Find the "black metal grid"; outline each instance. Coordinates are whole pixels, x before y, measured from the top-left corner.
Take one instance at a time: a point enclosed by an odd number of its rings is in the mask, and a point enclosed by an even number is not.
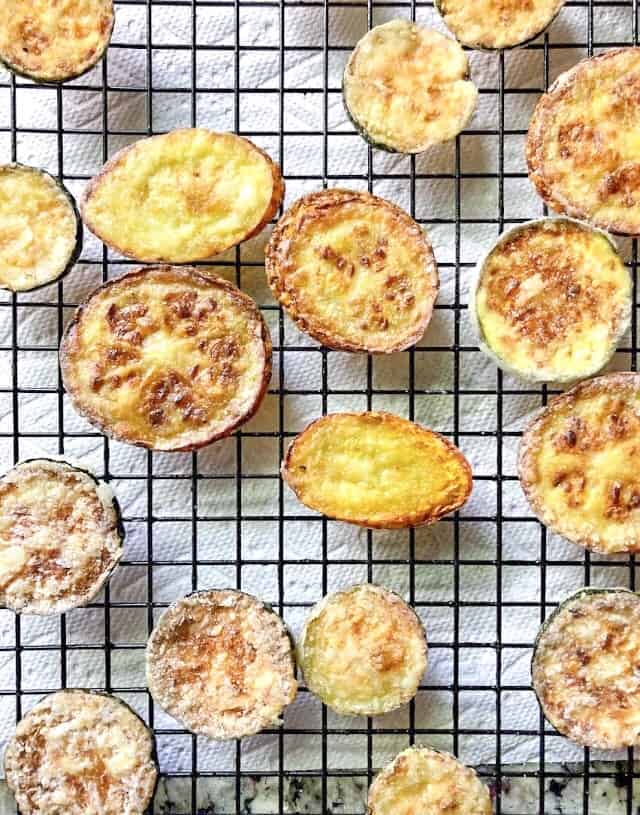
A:
[[[449,168],[435,172],[430,156],[394,160],[368,149],[356,171],[333,170],[331,150],[354,131],[331,122],[331,103],[340,92],[331,61],[344,62],[355,41],[340,40],[340,22],[346,13],[360,14],[360,34],[390,13],[430,22],[432,2],[335,2],[314,0],[118,0],[117,18],[135,19],[136,38],[118,23],[107,58],[87,76],[54,89],[0,74],[1,160],[24,160],[34,139],[51,144],[49,167],[76,193],[93,173],[69,165],[69,137],[89,138],[98,166],[123,142],[167,129],[156,121],[156,110],[187,100],[184,124],[232,129],[263,144],[280,163],[289,185],[288,203],[303,190],[351,184],[384,194],[384,183],[392,182],[402,204],[431,232],[441,227],[450,251],[438,256],[441,273],[452,278],[436,309],[448,339],[434,342],[430,331],[416,348],[394,358],[394,370],[366,357],[357,387],[333,386],[333,362],[344,357],[311,344],[293,330],[260,285],[264,236],[211,265],[256,296],[273,330],[275,371],[264,416],[210,452],[169,457],[140,451],[134,472],[121,448],[74,422],[57,371],[54,353],[69,312],[95,284],[130,265],[89,241],[77,270],[65,281],[33,295],[6,296],[0,304],[6,334],[0,346],[1,399],[10,421],[0,426],[4,465],[36,451],[86,455],[120,495],[131,489],[137,496],[124,510],[129,542],[124,563],[97,603],[31,630],[31,620],[6,613],[0,620],[1,711],[9,727],[45,692],[78,684],[78,665],[88,653],[89,685],[122,695],[146,717],[158,737],[164,786],[181,790],[185,805],[171,810],[159,796],[155,812],[242,812],[257,778],[276,792],[264,812],[298,811],[291,800],[302,779],[313,779],[316,799],[309,812],[363,812],[361,804],[334,808],[341,778],[354,777],[365,790],[376,769],[409,742],[438,743],[472,763],[479,739],[492,739],[495,755],[496,813],[503,812],[502,780],[519,776],[537,779],[537,801],[523,811],[543,813],[548,782],[566,774],[545,764],[545,750],[555,736],[538,712],[529,728],[512,719],[514,694],[531,697],[527,681],[506,679],[504,667],[516,651],[530,650],[535,631],[525,625],[521,642],[504,637],[505,618],[521,613],[537,623],[577,584],[617,582],[635,587],[635,558],[605,560],[564,547],[514,503],[513,449],[521,430],[511,422],[512,405],[544,405],[552,390],[521,385],[491,368],[491,382],[466,378],[478,355],[465,329],[465,282],[475,259],[464,255],[465,231],[471,226],[486,226],[491,233],[544,211],[513,212],[506,185],[526,178],[524,167],[506,168],[507,145],[525,135],[527,122],[511,125],[509,99],[521,94],[535,99],[556,75],[553,54],[571,54],[564,67],[602,48],[638,42],[638,0],[570,0],[554,28],[524,51],[471,57],[492,64],[496,82],[481,88],[481,102],[494,116],[490,126],[471,125],[448,149]],[[430,662],[446,667],[435,682],[431,667],[415,702],[395,718],[340,720],[309,700],[305,687],[282,727],[248,742],[266,749],[264,765],[256,766],[243,741],[209,764],[204,741],[167,723],[148,696],[140,670],[146,638],[160,610],[185,591],[210,585],[234,585],[265,597],[296,627],[310,605],[339,584],[348,570],[403,590],[425,620],[428,633],[437,617],[448,634],[430,641]],[[314,414],[350,405],[370,408],[384,405],[428,424],[433,399],[448,403],[443,431],[464,449],[474,445],[477,501],[433,530],[386,535],[369,531],[343,543],[344,528],[308,513],[291,499],[277,475],[287,440],[306,423],[290,407],[310,398]],[[506,744],[513,737],[535,740],[540,767],[518,768],[502,763]],[[232,16],[233,37],[222,46],[200,41],[199,21],[211,13]],[[315,127],[287,127],[287,103],[300,93],[319,105],[320,116]],[[257,89],[244,81],[243,59],[275,59],[277,70],[273,87]],[[242,107],[253,95],[276,100],[272,129],[254,130]],[[289,139],[309,138],[320,153],[314,172],[291,170]],[[47,126],[21,122],[21,100],[24,93],[42,93],[54,119]],[[286,86],[289,54],[302,54],[320,66],[311,85]],[[141,105],[136,127],[112,126],[110,111],[116,97],[129,94]],[[494,722],[467,724],[464,700],[480,692],[493,698]],[[468,182],[492,186],[496,205],[468,216],[464,210]],[[515,570],[536,569],[538,586],[534,596],[514,599],[507,590]],[[76,94],[98,105],[100,125],[66,122]],[[590,813],[592,780],[609,777],[609,771],[591,768],[587,749],[582,754],[582,812]],[[450,189],[451,212],[423,211],[424,191],[441,182]],[[113,81],[110,73],[124,51],[143,66],[144,80]],[[495,405],[495,423],[487,427],[469,425],[464,399]],[[271,44],[244,41],[252,15],[266,14],[273,20]],[[184,83],[167,91],[159,69],[164,55],[185,61]],[[627,17],[628,30],[618,43],[598,27],[600,17],[615,8]],[[539,70],[520,87],[509,79],[509,69],[531,52],[540,55]],[[484,685],[465,681],[467,664],[488,652],[495,666]],[[24,426],[23,418],[34,398],[50,405],[51,427]],[[189,19],[170,43],[155,36],[155,15]],[[470,632],[466,612],[494,617],[495,635],[480,642]],[[495,145],[495,155],[479,170],[464,161],[476,138]],[[316,358],[314,384],[290,384],[289,373],[309,353]],[[618,357],[622,367],[637,368],[637,315],[634,307],[632,330]],[[312,42],[292,40],[293,16],[312,15],[317,29]],[[635,811],[631,750],[616,783],[626,788],[626,815]],[[482,569],[495,589],[484,597],[468,595],[467,576]],[[561,19],[568,14],[584,16],[582,39],[563,41]],[[229,120],[208,120],[206,98],[230,99]],[[259,483],[272,482],[270,499],[256,511],[246,496]],[[273,548],[269,557],[247,551],[262,524]],[[175,570],[173,596],[158,595],[157,570]],[[436,570],[443,570],[451,591],[438,596],[425,589]],[[224,57],[225,71],[211,71],[203,83],[200,59]],[[510,536],[531,529],[529,545],[514,554],[509,546]],[[627,246],[636,302],[637,244]],[[175,533],[185,536],[178,553],[166,554],[165,541]],[[291,587],[313,574],[301,595]],[[302,743],[309,766],[297,764]],[[140,677],[133,685],[121,683],[122,675]],[[556,585],[555,573],[572,576]],[[248,468],[263,458],[259,473]]]

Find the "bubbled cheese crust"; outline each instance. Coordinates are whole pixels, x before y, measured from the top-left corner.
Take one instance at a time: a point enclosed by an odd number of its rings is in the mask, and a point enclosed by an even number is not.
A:
[[[96,481],[91,475],[60,460],[33,459],[18,464],[0,480],[0,602],[16,611],[39,614],[60,614],[90,601],[103,585],[121,557],[123,535],[113,494],[107,485]]]
[[[530,179],[546,203],[556,211],[589,221],[595,225],[616,233],[634,235],[640,234],[640,149],[636,113],[640,91],[640,48],[629,47],[609,51],[581,62],[559,77],[539,102],[530,124],[526,147]]]
[[[374,716],[389,712],[408,702],[416,694],[427,664],[427,645],[424,629],[415,612],[397,595],[379,586],[364,584],[328,596],[315,606],[306,622],[298,648],[299,660],[307,686],[327,705],[340,714]]]
[[[432,523],[463,505],[470,495],[473,483],[470,466],[460,450],[442,436],[405,419],[383,412],[330,414],[312,423],[290,444],[282,468],[282,476],[303,504],[332,518],[367,527],[385,529],[404,528]]]
[[[149,640],[147,651],[147,682],[153,698],[168,713],[192,731],[217,739],[232,739],[255,734],[267,727],[278,724],[283,710],[295,698],[297,691],[291,642],[281,619],[269,608],[252,596],[234,590],[213,590],[194,593],[177,601],[162,615]]]
[[[114,13],[113,0],[2,0],[0,7],[0,60],[17,73],[45,82],[60,82],[77,77],[92,68],[102,56],[109,43],[114,23]]]
[[[535,221],[507,232],[480,264],[471,311],[478,327],[482,347],[507,371],[530,381],[569,381],[590,376],[602,368],[611,357],[630,320],[632,287],[630,275],[612,243],[605,234],[574,221],[560,218]]]
[[[583,383],[552,400],[526,429],[520,445],[518,465],[521,485],[533,511],[544,524],[566,538],[593,551],[605,554],[640,551],[640,475],[637,464],[637,453],[640,443],[640,375],[633,373],[617,373],[599,377]]]
[[[283,196],[284,187],[279,168],[268,155],[246,139],[230,133],[220,133],[193,127],[143,139],[117,153],[87,187],[81,207],[82,216],[87,226],[105,243],[120,253],[140,261],[184,263],[208,259],[257,234],[275,214]]]
[[[0,165],[0,287],[15,291],[28,291],[53,282],[71,268],[79,253],[82,238],[80,221],[73,201],[68,193],[53,177],[38,169],[18,164]]]
[[[120,700],[112,696],[78,690],[65,690],[50,695],[36,705],[19,723],[15,734],[8,744],[4,758],[6,781],[13,792],[21,815],[143,815],[153,797],[157,778],[153,737],[141,719]]]
[[[450,754],[436,751],[426,747],[410,747],[401,753],[384,769],[377,775],[369,790],[368,801],[368,815],[453,815],[491,815],[493,810],[489,790],[479,779],[474,770],[462,764]]]
[[[416,343],[422,336],[431,316],[439,285],[436,265],[430,242],[418,224],[404,211],[387,201],[364,192],[332,189],[307,195],[295,203],[279,222],[267,247],[265,267],[272,291],[301,329],[326,346],[341,350],[386,353],[404,349]]]
[[[255,303],[230,283],[187,267],[146,267],[117,278],[100,287],[78,311],[65,332],[60,350],[63,381],[76,409],[103,432],[119,440],[159,450],[190,450],[227,435],[255,413],[267,388],[271,370],[271,345],[268,330]]]
[[[461,43],[469,47],[492,50],[514,47],[525,43],[541,34],[551,23],[564,4],[565,0],[435,0],[446,25]]]
[[[417,153],[453,138],[464,129],[476,107],[478,91],[469,79],[469,67],[467,57],[458,43],[434,30],[399,18],[373,28],[358,42],[345,68],[343,88],[345,106],[357,129],[376,147],[402,153]]]
[[[581,745],[594,748],[612,750],[640,745],[640,674],[638,670],[638,660],[640,653],[640,598],[634,593],[621,589],[588,590],[581,591],[563,603],[542,628],[535,645],[532,667],[533,686],[546,717],[559,732]]]

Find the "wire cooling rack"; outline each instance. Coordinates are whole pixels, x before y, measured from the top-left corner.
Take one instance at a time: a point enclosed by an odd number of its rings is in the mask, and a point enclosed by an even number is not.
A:
[[[117,147],[176,123],[233,130],[254,139],[280,161],[292,199],[321,186],[357,186],[394,198],[426,226],[434,241],[444,284],[432,326],[417,348],[388,360],[351,357],[321,349],[294,330],[269,296],[261,273],[264,235],[211,264],[258,299],[273,333],[275,370],[265,408],[235,437],[197,454],[162,456],[110,443],[74,416],[63,393],[55,356],[61,332],[74,306],[98,283],[130,266],[87,237],[79,266],[65,281],[31,295],[4,296],[0,303],[0,450],[5,468],[23,456],[53,452],[78,457],[112,483],[122,502],[128,536],[125,560],[99,601],[59,619],[37,620],[0,610],[0,734],[6,740],[16,722],[45,692],[83,684],[121,695],[144,716],[157,735],[162,775],[155,813],[363,813],[363,796],[377,768],[410,743],[430,743],[453,751],[469,764],[489,763],[497,813],[545,813],[545,790],[566,782],[567,770],[546,757],[558,738],[540,716],[525,675],[511,676],[510,665],[531,648],[537,626],[561,598],[584,583],[635,585],[635,560],[595,558],[553,538],[521,507],[513,462],[523,414],[546,402],[551,389],[521,386],[492,367],[483,367],[466,327],[466,280],[482,244],[509,224],[544,212],[529,188],[521,152],[528,119],[514,112],[516,102],[530,113],[539,95],[562,69],[600,49],[638,42],[637,1],[570,0],[550,32],[522,51],[471,56],[482,78],[479,115],[452,145],[418,158],[390,157],[364,147],[346,121],[333,121],[341,68],[356,40],[368,27],[397,15],[432,23],[432,3],[299,0],[119,0],[115,33],[107,58],[86,76],[56,89],[0,73],[0,154],[3,161],[38,162],[59,175],[75,194]],[[155,619],[168,602],[196,587],[237,586],[271,602],[295,630],[320,596],[355,579],[378,581],[403,592],[424,619],[430,636],[430,667],[417,698],[404,711],[376,720],[338,718],[320,706],[304,688],[280,728],[240,743],[216,746],[183,731],[152,704],[144,683],[144,646]],[[288,440],[310,419],[329,410],[385,407],[436,427],[459,444],[474,462],[475,498],[464,511],[431,529],[391,534],[355,531],[307,513],[284,488],[277,470]],[[600,813],[594,791],[598,782],[611,777],[625,801],[620,812],[636,812],[632,753],[614,771],[581,749],[571,755],[578,769],[577,800],[562,812]],[[630,333],[617,357],[618,367],[637,369],[636,308]],[[289,68],[293,61],[313,66],[308,80],[288,85]],[[527,778],[527,801],[506,801],[509,784]],[[212,44],[205,23],[225,20],[227,38]],[[511,764],[512,745],[528,744],[529,764]],[[271,80],[256,88],[250,77],[263,65],[272,65]],[[289,106],[304,102],[309,117],[290,125]],[[624,247],[634,279],[634,305],[637,249],[635,240]],[[531,594],[510,587],[525,573]],[[252,112],[256,105],[268,106],[257,129]],[[339,163],[348,146],[359,158],[354,164]],[[471,715],[480,697],[485,714],[480,722]],[[355,15],[356,27],[343,31],[346,17]]]

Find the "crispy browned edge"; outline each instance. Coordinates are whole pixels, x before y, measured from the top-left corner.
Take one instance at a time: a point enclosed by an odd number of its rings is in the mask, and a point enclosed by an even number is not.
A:
[[[358,418],[368,416],[380,417],[383,422],[406,424],[413,426],[409,428],[414,432],[428,433],[438,437],[463,466],[467,476],[467,486],[464,494],[459,501],[444,508],[438,513],[425,513],[413,524],[408,523],[405,515],[391,522],[381,523],[372,523],[365,520],[358,520],[346,519],[335,516],[326,516],[332,519],[371,529],[391,529],[414,528],[433,524],[449,513],[455,511],[463,506],[471,494],[473,486],[472,468],[462,451],[448,439],[442,435],[410,420],[400,417],[385,411],[364,411],[362,412],[344,412],[328,414],[313,421],[293,439],[287,450],[281,466],[281,476],[304,506],[309,506],[301,499],[290,478],[288,468],[295,446],[302,437],[313,430],[315,425],[337,417],[348,416]]]
[[[411,217],[408,213],[387,200],[363,191],[354,191],[342,188],[334,188],[310,193],[297,200],[279,220],[265,249],[265,270],[268,282],[275,298],[281,303],[289,315],[302,330],[320,343],[334,350],[375,353],[391,353],[407,349],[419,341],[431,320],[434,305],[439,292],[439,278],[437,265],[430,240],[427,235]],[[404,340],[390,345],[362,345],[337,338],[321,322],[310,326],[306,318],[297,312],[295,306],[283,304],[280,269],[287,259],[290,243],[288,236],[289,230],[295,228],[294,221],[302,210],[326,209],[356,200],[371,203],[389,210],[399,223],[410,221],[418,227],[425,245],[429,253],[435,285],[434,296],[424,319],[413,333]]]
[[[582,209],[568,201],[552,184],[547,182],[545,175],[545,165],[543,153],[544,134],[547,129],[547,123],[553,113],[556,99],[561,99],[565,93],[595,66],[625,51],[636,51],[640,54],[640,47],[631,46],[612,49],[595,56],[584,59],[559,76],[539,101],[531,119],[525,145],[525,155],[530,179],[540,197],[555,211],[590,223],[615,234],[632,236],[638,234],[638,230],[631,229],[629,224],[619,220],[612,222],[591,216]]]
[[[115,243],[106,239],[92,223],[86,214],[85,208],[87,203],[101,182],[104,176],[115,170],[129,152],[142,142],[151,139],[158,139],[178,133],[186,133],[190,131],[203,130],[215,136],[230,135],[247,143],[254,150],[265,158],[270,168],[273,181],[272,197],[262,218],[253,230],[248,233],[238,242],[216,250],[204,256],[197,258],[192,258],[190,262],[209,259],[244,241],[248,240],[261,232],[266,225],[275,215],[284,197],[285,186],[279,165],[263,150],[248,139],[231,133],[225,133],[204,128],[178,128],[166,134],[161,134],[137,141],[119,150],[106,162],[98,173],[88,182],[80,201],[80,211],[83,221],[90,231],[111,249],[125,256],[141,262],[152,263],[173,263],[172,259],[155,256],[138,256],[126,251]]]
[[[535,476],[535,458],[541,446],[540,434],[548,423],[568,404],[574,404],[584,397],[608,392],[615,393],[618,387],[625,387],[634,382],[640,389],[640,373],[632,372],[614,372],[581,382],[567,391],[553,398],[531,421],[525,429],[519,445],[517,465],[518,476],[522,490],[535,516],[546,526],[571,541],[592,551],[604,554],[613,554],[599,545],[593,536],[567,538],[566,532],[561,529],[556,519],[549,516],[543,503],[538,500],[533,488],[536,483]]]
[[[77,308],[71,320],[65,329],[60,345],[59,353],[60,367],[64,386],[77,412],[95,426],[108,437],[149,449],[159,449],[166,452],[184,452],[198,449],[229,435],[255,415],[266,393],[272,372],[272,343],[268,328],[258,307],[250,297],[231,283],[217,276],[203,274],[193,267],[183,266],[156,265],[136,269],[108,281],[91,292],[84,303]],[[87,410],[80,400],[81,396],[73,381],[67,356],[71,346],[78,343],[77,328],[85,310],[94,296],[107,289],[123,281],[145,276],[148,272],[156,272],[160,270],[166,270],[187,281],[195,279],[199,282],[230,292],[243,308],[260,321],[265,358],[262,383],[251,408],[220,432],[214,433],[204,441],[170,448],[156,448],[143,442],[133,441],[124,436],[114,434],[109,425],[100,421],[93,411]]]

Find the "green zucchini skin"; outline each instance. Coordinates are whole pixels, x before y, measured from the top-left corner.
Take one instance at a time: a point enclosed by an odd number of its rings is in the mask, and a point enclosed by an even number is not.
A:
[[[346,75],[343,75],[341,86],[343,108],[349,120],[360,137],[372,148],[377,149],[392,154],[400,154],[401,151],[389,145],[378,141],[371,136],[365,128],[353,115],[347,104],[346,97],[346,88],[347,82]]]

